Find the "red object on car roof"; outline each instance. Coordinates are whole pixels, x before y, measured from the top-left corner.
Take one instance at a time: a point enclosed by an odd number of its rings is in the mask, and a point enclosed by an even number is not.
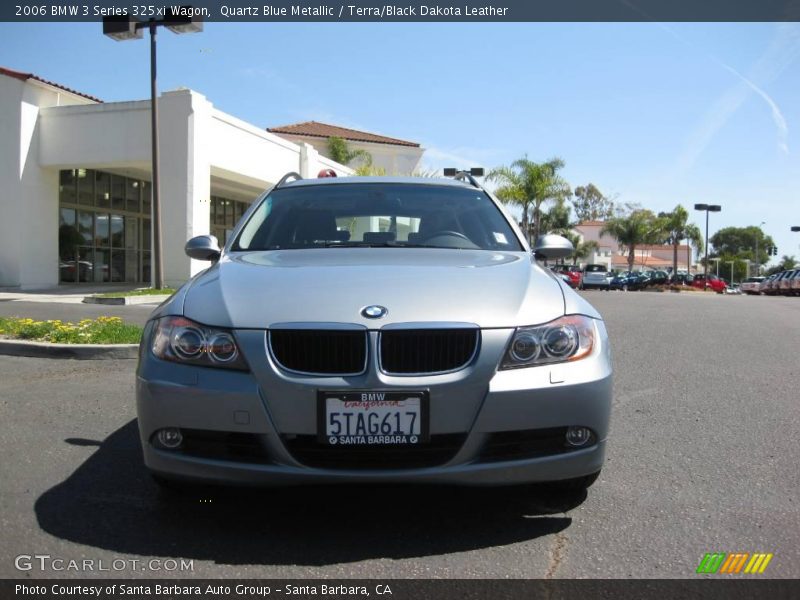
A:
[[[320,170],[317,177],[320,178],[333,177],[337,177],[337,176],[336,172],[332,169],[328,168],[329,169],[324,169]]]

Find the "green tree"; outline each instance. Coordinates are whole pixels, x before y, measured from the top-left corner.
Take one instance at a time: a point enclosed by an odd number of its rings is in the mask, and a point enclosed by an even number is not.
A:
[[[559,198],[545,211],[541,212],[541,231],[547,233],[554,233],[565,236],[573,231],[575,224],[571,219],[571,214],[570,207],[563,198]]]
[[[494,181],[498,183],[495,193],[500,200],[507,204],[518,206],[522,209],[522,228],[529,241],[532,233],[536,239],[542,230],[541,223],[541,208],[544,203],[568,198],[571,193],[570,185],[557,173],[564,167],[564,161],[556,157],[542,163],[531,161],[526,156],[515,161],[509,166],[498,167],[490,171],[486,177],[486,181]]]
[[[571,201],[576,217],[579,222],[610,219],[614,214],[614,205],[613,201],[603,195],[593,183],[586,184],[588,185],[576,187],[574,191],[574,196]]]
[[[330,158],[338,163],[346,166],[356,159],[361,159],[365,165],[371,167],[373,160],[371,155],[366,151],[362,149],[351,149],[345,140],[340,137],[333,136],[328,138],[327,144]]]
[[[614,237],[620,245],[627,250],[628,271],[632,271],[635,259],[635,251],[637,247],[642,245],[662,243],[665,237],[663,218],[659,219],[652,211],[644,209],[637,209],[625,216],[618,216],[607,220],[600,233],[601,237],[607,235]]]
[[[747,275],[747,264],[744,259],[737,255],[722,254],[718,258],[720,259],[718,268],[720,276],[726,279],[731,279],[731,283],[744,280]],[[717,267],[713,262],[709,266],[709,270]],[[733,270],[732,267],[731,262],[733,262]]]
[[[748,259],[760,266],[764,265],[770,260],[765,248],[775,245],[771,237],[764,234],[760,227],[756,226],[746,227],[728,227],[721,229],[708,239],[714,250],[709,256],[713,257],[734,256],[744,259]],[[758,247],[758,256],[756,256],[756,240]]]
[[[576,264],[587,258],[590,254],[599,248],[599,244],[595,240],[582,241],[580,236],[576,233],[567,233],[563,235],[573,243],[574,251],[569,257],[574,264]]]
[[[673,273],[677,273],[678,267],[678,249],[681,242],[685,240],[696,247],[702,247],[703,244],[702,235],[698,227],[688,223],[689,213],[682,205],[678,205],[670,212],[663,212],[658,214],[658,218],[662,220],[663,229],[666,236],[665,242],[673,246]]]

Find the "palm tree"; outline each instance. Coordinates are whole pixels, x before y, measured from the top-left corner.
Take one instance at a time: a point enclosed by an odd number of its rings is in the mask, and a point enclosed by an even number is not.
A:
[[[386,175],[386,169],[383,167],[378,167],[373,165],[371,161],[367,164],[363,164],[358,166],[354,168],[353,174],[357,176],[382,176]]]
[[[698,256],[703,252],[704,246],[703,234],[698,226],[694,224],[690,224],[686,226],[686,234],[685,238],[689,243],[687,246],[687,273],[689,273],[691,261],[691,249],[692,245],[696,249]]]
[[[703,243],[702,236],[698,227],[692,224],[688,224],[689,212],[681,205],[677,205],[673,211],[666,213],[659,213],[658,217],[663,220],[663,226],[666,236],[666,243],[673,245],[673,273],[677,273],[678,269],[678,248],[682,240],[686,240],[697,247],[702,247]]]
[[[650,210],[638,209],[625,216],[620,216],[607,220],[600,233],[601,237],[605,235],[610,235],[616,239],[619,244],[627,250],[628,271],[632,271],[635,258],[635,248],[641,245],[658,243],[663,240],[664,233],[663,224]]]
[[[599,248],[599,244],[595,240],[582,241],[580,235],[576,233],[564,231],[559,234],[567,238],[573,244],[574,250],[570,257],[575,265],[587,257]]]
[[[553,158],[543,163],[537,163],[524,157],[515,161],[508,167],[499,167],[492,170],[486,176],[486,181],[494,181],[500,183],[494,192],[502,202],[520,207],[522,211],[522,228],[529,241],[531,232],[529,217],[533,217],[533,237],[537,239],[541,230],[541,207],[545,202],[569,197],[571,190],[570,186],[557,172],[564,167],[564,161],[559,158]]]
[[[328,138],[327,144],[328,146],[328,153],[331,159],[338,163],[346,166],[356,159],[361,159],[364,163],[362,166],[372,167],[373,160],[371,154],[362,149],[351,149],[345,140],[340,137],[333,136]]]

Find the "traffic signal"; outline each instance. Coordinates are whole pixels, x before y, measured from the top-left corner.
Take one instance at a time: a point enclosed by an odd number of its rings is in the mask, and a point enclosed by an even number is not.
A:
[[[773,247],[772,250],[772,255],[777,257],[778,251],[777,247]]]

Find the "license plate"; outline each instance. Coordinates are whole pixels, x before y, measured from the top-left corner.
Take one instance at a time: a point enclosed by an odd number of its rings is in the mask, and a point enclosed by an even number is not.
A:
[[[415,445],[426,442],[429,436],[428,423],[428,393],[424,391],[406,392],[359,391],[355,392],[318,392],[318,438],[321,443],[336,446],[401,445]]]

